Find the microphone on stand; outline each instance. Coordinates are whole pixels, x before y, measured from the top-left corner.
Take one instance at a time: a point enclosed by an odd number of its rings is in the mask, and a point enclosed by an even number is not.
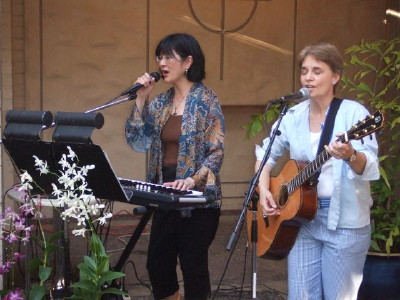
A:
[[[136,92],[144,85],[137,83],[135,83],[127,89],[122,92],[119,96],[109,101],[102,105],[92,109],[85,111],[85,113],[90,113],[95,112],[114,105],[129,101],[135,99],[136,99]],[[150,72],[150,76],[155,79],[155,83],[156,82],[160,80],[161,76],[160,74],[156,72],[152,72],[151,74]],[[122,98],[119,98],[123,96],[127,96]]]
[[[143,87],[143,85],[139,83],[136,83],[134,84],[122,92],[119,96],[125,96],[123,95],[133,94],[137,92],[137,90],[138,90]],[[153,72],[149,74],[151,77],[155,79],[155,82],[158,82],[161,77],[161,75],[157,72]]]
[[[272,100],[268,102],[268,105],[275,104],[285,104],[294,100],[300,99],[302,100],[306,100],[310,98],[310,93],[308,89],[304,87],[300,89],[299,92],[281,97],[275,100]]]

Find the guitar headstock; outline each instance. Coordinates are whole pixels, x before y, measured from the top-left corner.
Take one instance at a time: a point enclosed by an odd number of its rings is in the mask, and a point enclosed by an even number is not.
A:
[[[382,113],[379,111],[377,111],[372,114],[367,116],[364,120],[360,121],[356,124],[352,126],[350,130],[347,131],[347,136],[348,140],[358,140],[378,130],[383,127],[384,121],[384,117]],[[346,141],[345,135],[339,136],[339,140],[343,142]]]

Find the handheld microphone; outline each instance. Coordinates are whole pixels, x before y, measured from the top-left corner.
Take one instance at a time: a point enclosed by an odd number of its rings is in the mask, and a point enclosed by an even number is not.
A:
[[[138,90],[143,87],[143,85],[138,83],[135,83],[127,89],[122,92],[119,96],[125,96],[123,95],[133,94],[137,92],[137,90]],[[155,82],[160,81],[158,80],[162,77],[161,76],[158,72],[153,72],[149,74],[151,77],[155,79]]]
[[[297,99],[306,100],[310,98],[310,93],[308,89],[304,87],[300,89],[299,92],[281,97],[275,100],[273,100],[268,103],[269,105],[274,104],[285,104],[292,101]]]

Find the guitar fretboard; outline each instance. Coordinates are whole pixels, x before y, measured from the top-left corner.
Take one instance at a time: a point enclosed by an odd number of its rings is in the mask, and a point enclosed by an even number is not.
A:
[[[305,167],[293,178],[281,187],[281,193],[287,196],[291,194],[308,180],[322,168],[323,164],[331,158],[331,155],[324,149],[314,160]],[[368,116],[363,120],[354,125],[344,134],[339,137],[336,141],[347,142],[352,139],[359,140],[365,136],[370,134],[382,127],[384,121],[383,116],[380,111],[377,111],[373,114]]]
[[[309,164],[297,174],[294,178],[290,180],[287,184],[288,193],[291,194],[298,188],[314,175],[322,168],[323,164],[331,158],[331,155],[325,150],[323,150],[316,158],[316,159]]]

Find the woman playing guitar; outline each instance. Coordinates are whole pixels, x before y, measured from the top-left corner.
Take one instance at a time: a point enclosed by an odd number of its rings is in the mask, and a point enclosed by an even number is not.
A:
[[[358,290],[362,280],[363,268],[370,242],[370,207],[372,203],[368,181],[379,179],[379,174],[377,152],[378,146],[375,136],[367,137],[362,140],[349,141],[346,131],[369,114],[366,108],[355,101],[343,99],[337,111],[331,136],[328,143],[321,148],[330,156],[321,168],[316,187],[316,196],[309,199],[318,199],[314,220],[302,223],[288,258],[288,269],[289,299],[356,299]],[[309,162],[315,159],[319,142],[334,95],[342,74],[342,58],[334,45],[324,43],[305,47],[299,54],[300,78],[302,86],[310,91],[310,99],[302,102],[289,109],[283,118],[279,128],[280,134],[273,143],[270,156],[262,171],[258,187],[262,214],[269,219],[270,226],[283,215],[288,203],[281,202],[273,191],[270,175],[271,170],[279,157],[289,150],[291,160]],[[256,153],[257,158],[256,171],[259,167],[270,139],[266,137],[262,147],[257,146]],[[308,195],[299,191],[299,198]],[[300,199],[299,202],[306,202],[308,199]]]

